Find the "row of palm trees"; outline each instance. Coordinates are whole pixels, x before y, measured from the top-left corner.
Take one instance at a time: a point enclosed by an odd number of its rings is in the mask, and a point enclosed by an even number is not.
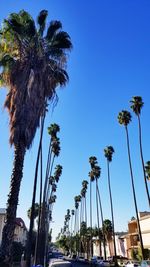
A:
[[[26,152],[32,145],[37,128],[41,125],[41,131],[40,138],[34,183],[34,192],[32,202],[32,212],[34,215],[34,208],[38,166],[39,158],[42,162],[42,143],[45,117],[48,110],[48,103],[52,103],[56,104],[57,97],[56,90],[57,86],[65,86],[69,78],[66,69],[67,57],[72,47],[70,36],[66,32],[62,30],[62,25],[60,21],[51,21],[46,32],[46,21],[48,14],[48,10],[43,10],[39,13],[36,23],[28,12],[22,10],[17,13],[11,13],[8,18],[4,19],[0,33],[0,86],[8,89],[8,91],[4,105],[7,109],[9,114],[10,136],[10,144],[14,146],[14,161],[10,185],[10,192],[8,196],[6,214],[6,222],[3,230],[0,254],[0,261],[3,267],[6,261],[11,265],[11,248],[14,234],[16,214],[23,171],[24,160]],[[29,240],[32,239],[33,218],[31,217],[29,236]],[[27,267],[30,267],[30,243],[28,243],[29,250],[28,255]],[[43,202],[44,204],[50,191],[44,191]],[[40,193],[40,198],[43,196]]]
[[[104,232],[104,221],[102,205],[99,188],[98,181],[101,173],[101,169],[98,165],[96,156],[89,157],[89,161],[91,169],[89,173],[90,181],[89,180],[90,188],[90,229],[91,233],[90,235],[91,239],[89,243],[90,249],[90,254],[93,255],[93,249],[92,240],[93,236],[92,234],[93,224],[92,207],[93,203],[92,188],[92,184],[95,180],[96,188],[96,200],[97,222],[97,227],[98,231],[97,234],[99,241],[99,247],[100,255],[102,255],[101,246],[101,241],[103,242],[104,254],[104,258],[106,258],[106,240]],[[128,125],[131,120],[131,115],[129,111],[124,110],[118,113],[118,121],[120,124],[125,126],[126,135],[127,141],[127,148],[129,161],[129,165],[131,178],[131,187],[132,189],[135,208],[136,217],[137,221],[139,238],[141,247],[142,257],[144,260],[144,249],[140,224],[139,217],[138,207],[136,197],[134,178],[130,150],[129,136],[128,129]],[[142,165],[143,174],[147,200],[150,206],[150,197],[148,187],[148,182],[150,179],[150,160],[145,165],[144,160],[142,145],[142,137],[141,122],[140,118],[141,110],[144,104],[140,96],[134,96],[130,102],[131,104],[131,108],[134,112],[138,118],[139,132],[139,137],[140,153]],[[81,231],[85,226],[87,229],[87,220],[86,201],[86,197],[88,181],[83,181],[82,184],[83,188],[81,190],[81,194],[75,197],[75,219],[74,236],[78,235],[81,237]],[[112,160],[113,153],[115,152],[113,146],[107,146],[104,150],[104,155],[107,161],[107,169],[108,185],[110,200],[111,217],[112,227],[112,238],[114,246],[114,256],[117,256],[115,238],[115,230],[114,215],[112,194],[111,189],[110,168],[110,164]],[[102,227],[100,229],[99,212],[101,216]],[[79,203],[80,205],[80,224],[79,221]],[[66,233],[66,229],[64,229],[63,234]]]
[[[61,130],[57,124],[52,124],[48,129],[48,133],[50,136],[49,146],[48,151],[46,168],[44,186],[43,183],[43,179],[41,176],[40,183],[40,190],[39,205],[38,224],[37,235],[34,259],[34,263],[37,264],[42,263],[46,266],[47,255],[48,237],[50,227],[50,223],[52,220],[52,216],[53,206],[56,200],[56,194],[57,184],[59,180],[62,173],[62,165],[56,165],[54,170],[54,174],[52,175],[53,171],[55,158],[59,156],[60,150],[60,143],[57,133]],[[30,265],[31,257],[31,249],[33,230],[33,225],[35,213],[35,196],[33,201],[32,199],[31,215],[29,233],[27,245],[27,264]],[[34,187],[33,196],[36,194],[36,189]],[[42,176],[42,171],[41,174]],[[36,178],[37,181],[37,177]]]
[[[106,241],[109,235],[109,240],[113,238],[114,242],[114,252],[115,250],[115,238],[114,225],[113,210],[110,181],[109,163],[112,159],[112,155],[114,151],[112,147],[110,146],[105,148],[104,152],[108,162],[108,182],[110,197],[111,208],[112,218],[112,222],[109,220],[104,220],[102,205],[99,187],[98,180],[101,173],[101,169],[98,165],[97,158],[93,156],[89,158],[89,161],[91,169],[89,173],[90,181],[84,180],[82,182],[82,186],[80,194],[74,197],[75,205],[75,210],[72,210],[71,213],[72,217],[74,216],[74,231],[72,228],[72,221],[71,223],[71,227],[69,231],[69,225],[68,220],[73,219],[70,217],[64,216],[68,219],[64,221],[64,226],[61,231],[61,235],[59,235],[60,240],[62,240],[62,236],[66,235],[71,237],[71,244],[75,243],[75,251],[82,252],[84,247],[84,253],[86,247],[86,252],[89,258],[89,255],[93,256],[93,236],[98,237],[99,241],[99,252],[102,257],[102,251],[101,242],[103,243],[104,255],[105,260],[106,258]],[[97,222],[96,232],[93,227],[93,206],[92,185],[95,181],[96,191],[95,189],[96,195],[96,200]],[[88,186],[89,183],[90,185],[90,225],[88,228],[87,215],[87,202],[86,197]],[[100,228],[100,213],[101,215],[101,220],[102,224]],[[109,228],[109,234],[107,233]]]
[[[135,207],[136,217],[137,221],[139,238],[141,247],[142,257],[144,260],[144,249],[142,237],[141,228],[139,218],[137,202],[135,189],[134,178],[133,170],[132,165],[130,149],[129,135],[128,130],[128,124],[130,123],[131,119],[131,114],[129,111],[125,110],[121,111],[123,112],[119,112],[118,116],[118,120],[120,124],[125,126],[126,136],[127,144],[127,148],[128,154],[129,164],[131,179],[131,183],[133,194],[134,203]],[[139,136],[140,152],[144,181],[146,192],[149,208],[150,206],[150,196],[148,188],[148,184],[150,168],[150,162],[148,161],[145,166],[142,146],[142,137],[141,122],[140,118],[141,110],[144,104],[141,96],[134,96],[130,102],[131,104],[131,108],[136,115],[138,119],[139,131]]]

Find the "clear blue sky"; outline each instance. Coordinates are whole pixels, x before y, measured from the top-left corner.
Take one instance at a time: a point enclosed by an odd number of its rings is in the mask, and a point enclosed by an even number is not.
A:
[[[133,204],[124,128],[117,123],[117,113],[123,109],[129,109],[129,100],[136,95],[141,95],[145,104],[142,111],[143,149],[145,161],[150,160],[150,126],[149,122],[150,112],[150,18],[150,0],[144,0],[100,0],[90,1],[80,0],[72,1],[66,0],[10,1],[1,0],[0,23],[11,12],[16,12],[24,8],[35,18],[41,9],[47,9],[49,13],[48,21],[55,19],[61,20],[64,30],[70,34],[74,46],[68,61],[68,72],[70,81],[66,88],[58,91],[59,103],[52,114],[51,110],[47,116],[46,127],[50,124],[55,122],[59,124],[61,129],[59,136],[61,140],[61,154],[56,163],[63,165],[63,174],[58,185],[57,196],[57,201],[54,207],[53,218],[53,232],[54,238],[62,226],[66,210],[74,208],[74,196],[80,193],[82,180],[87,179],[90,168],[88,161],[89,157],[95,155],[102,169],[101,177],[99,182],[104,213],[104,218],[110,218],[110,210],[107,180],[106,162],[103,153],[104,146],[111,145],[115,148],[115,153],[111,168],[111,180],[114,205],[115,225],[116,230],[126,230],[128,221],[135,213]],[[9,123],[7,111],[2,108],[7,90],[2,89],[0,93],[0,130],[1,134],[0,143],[0,207],[5,207],[8,192],[13,160],[13,147],[11,150],[8,142],[9,136]],[[32,189],[37,148],[38,132],[31,150],[27,152],[24,167],[24,175],[22,181],[17,215],[23,218],[28,226],[27,211],[31,204]],[[133,120],[129,127],[133,163],[138,205],[140,211],[148,210],[139,153],[137,119],[133,114]],[[48,138],[45,128],[44,151],[44,157],[46,161]]]

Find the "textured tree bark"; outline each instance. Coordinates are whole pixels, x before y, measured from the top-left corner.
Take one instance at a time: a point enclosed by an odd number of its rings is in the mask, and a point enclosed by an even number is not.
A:
[[[12,242],[14,237],[15,223],[17,209],[20,186],[23,174],[23,168],[25,152],[26,152],[25,145],[21,142],[20,142],[15,146],[14,153],[14,161],[12,173],[11,178],[10,188],[10,192],[8,196],[6,214],[6,220],[2,235],[1,253],[1,259],[0,261],[4,261],[3,257],[4,259],[8,258],[8,261],[10,261],[11,253]]]

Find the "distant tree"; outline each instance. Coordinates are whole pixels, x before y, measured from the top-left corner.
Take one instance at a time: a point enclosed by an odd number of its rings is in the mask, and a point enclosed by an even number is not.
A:
[[[127,110],[122,110],[118,115],[118,122],[122,125],[124,125],[126,133],[127,144],[127,148],[128,154],[129,164],[131,180],[131,184],[133,193],[133,197],[134,201],[136,215],[138,228],[139,238],[141,247],[142,255],[143,260],[144,258],[144,249],[142,237],[140,224],[139,220],[138,211],[137,203],[135,190],[134,179],[132,167],[130,148],[129,138],[128,129],[128,124],[129,124],[131,120],[131,116],[130,112],[126,111]]]
[[[105,219],[103,223],[103,230],[105,237],[105,238],[107,242],[109,247],[109,251],[110,255],[112,255],[110,245],[111,240],[112,242],[113,230],[112,223],[109,219]]]
[[[136,115],[138,119],[139,133],[139,137],[140,153],[141,159],[143,172],[144,178],[145,187],[148,201],[149,206],[150,208],[150,197],[148,187],[146,175],[146,172],[144,164],[143,150],[142,145],[142,136],[141,121],[140,116],[141,118],[140,114],[141,116],[141,110],[144,104],[144,103],[141,96],[134,96],[130,102],[131,104],[131,108]]]
[[[115,152],[113,147],[111,146],[107,146],[104,150],[104,156],[105,156],[107,160],[107,164],[108,178],[108,186],[109,190],[110,202],[111,210],[112,226],[113,241],[114,247],[114,253],[115,257],[117,256],[116,247],[115,235],[114,220],[114,214],[113,207],[112,194],[111,190],[110,175],[110,166],[109,168],[110,163],[112,160],[112,156],[114,152]]]
[[[38,217],[39,211],[39,204],[37,203],[35,203],[34,212],[34,220]],[[30,220],[31,218],[31,213],[32,207],[30,207],[27,212],[27,215]]]

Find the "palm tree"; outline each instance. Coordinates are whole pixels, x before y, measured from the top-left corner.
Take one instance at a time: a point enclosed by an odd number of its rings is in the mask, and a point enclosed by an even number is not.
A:
[[[71,235],[70,241],[70,245],[71,255],[72,253],[72,247],[73,243],[72,240],[73,242],[72,238],[73,232],[72,228],[73,224],[73,218],[75,214],[75,210],[73,208],[71,211],[71,225],[70,229]]]
[[[130,102],[131,104],[131,108],[136,115],[138,119],[139,132],[139,136],[140,152],[141,160],[142,164],[144,179],[145,187],[148,200],[149,208],[150,206],[150,197],[148,187],[147,181],[145,168],[144,165],[144,161],[142,145],[142,137],[141,122],[140,118],[141,110],[144,104],[143,100],[142,102],[142,97],[140,96],[134,96]]]
[[[117,255],[116,248],[115,235],[114,220],[113,204],[112,197],[111,187],[110,180],[110,170],[109,165],[112,160],[112,156],[114,152],[114,148],[111,146],[107,146],[104,150],[104,156],[105,156],[107,160],[107,164],[108,178],[108,185],[109,191],[110,201],[111,209],[112,225],[113,240],[114,246],[114,251],[115,259]]]
[[[75,248],[76,246],[75,250],[77,255],[78,245],[77,243],[78,239],[79,225],[79,216],[78,212],[79,214],[78,210],[79,206],[79,202],[81,201],[81,197],[82,196],[78,195],[74,197],[75,205],[75,216],[74,229],[75,241],[76,245]]]
[[[91,256],[93,256],[93,251],[92,236],[92,183],[94,180],[95,179],[94,174],[92,169],[95,165],[97,162],[97,161],[96,157],[93,157],[93,156],[89,158],[89,162],[91,166],[91,171],[89,172],[90,182],[90,221],[91,237],[91,241],[90,239],[91,247]]]
[[[97,216],[97,223],[98,227],[99,245],[100,255],[102,254],[101,247],[101,242],[102,238],[100,237],[102,237],[100,228],[99,217],[99,206],[100,208],[101,217],[102,223],[103,226],[103,212],[101,200],[99,188],[98,184],[98,180],[100,176],[101,172],[101,168],[97,165],[97,158],[95,157],[90,157],[89,161],[91,165],[91,170],[90,174],[91,176],[89,177],[92,177],[92,181],[96,181],[96,200]],[[104,255],[105,260],[106,258],[106,253],[105,238],[103,238]]]
[[[45,109],[46,104],[48,100],[52,101],[56,95],[56,87],[65,85],[68,80],[68,76],[65,70],[66,60],[66,51],[70,50],[72,46],[69,35],[65,32],[61,30],[62,24],[58,21],[52,21],[49,26],[46,35],[44,35],[46,20],[48,13],[46,10],[42,10],[38,17],[38,28],[31,16],[26,11],[22,10],[18,13],[11,13],[8,18],[4,20],[1,31],[0,50],[0,63],[1,67],[0,80],[0,85],[9,89],[5,102],[5,106],[8,110],[10,118],[10,144],[14,146],[14,165],[11,178],[11,189],[9,194],[7,203],[6,222],[3,232],[1,250],[1,255],[10,257],[10,251],[14,233],[16,213],[21,182],[23,174],[23,166],[26,150],[31,147],[41,117]]]
[[[145,171],[147,175],[147,180],[149,180],[150,182],[150,161],[147,161],[145,167]]]
[[[87,215],[86,200],[86,195],[88,186],[88,182],[87,180],[83,180],[82,183],[82,187],[80,195],[81,193],[81,209],[82,207],[81,211],[81,215],[80,224],[84,221],[87,225]]]
[[[136,195],[135,191],[134,178],[133,174],[131,158],[130,151],[129,135],[128,132],[128,124],[129,124],[131,120],[131,116],[130,112],[126,111],[127,110],[122,110],[118,115],[118,121],[120,124],[125,126],[125,127],[127,142],[128,155],[130,171],[131,179],[131,183],[132,187],[133,195],[134,202],[136,215],[138,228],[140,244],[141,246],[142,257],[144,260],[144,249],[142,237],[140,224],[139,220],[137,204]]]
[[[60,181],[59,180],[59,176],[61,175],[62,171],[62,167],[59,165],[56,166],[54,176],[51,175],[52,173],[55,157],[58,157],[60,152],[60,142],[58,136],[57,138],[57,133],[59,130],[59,126],[55,124],[48,128],[48,133],[51,134],[50,145],[48,150],[48,154],[46,171],[44,187],[43,198],[42,208],[40,224],[39,237],[40,241],[38,250],[37,254],[38,256],[37,261],[42,264],[44,260],[44,258],[45,250],[44,250],[46,243],[46,234],[48,227],[48,222],[49,212],[51,212],[51,210],[49,207],[49,199],[51,196],[50,190],[51,186],[55,183],[52,181],[52,177],[57,180],[56,182]],[[50,179],[47,178],[50,177]],[[53,206],[54,205],[50,206],[53,207]]]
[[[103,222],[103,227],[102,225],[104,236],[104,237],[106,240],[108,244],[109,250],[110,255],[112,255],[111,251],[110,242],[112,240],[113,230],[112,222],[108,219],[105,219]]]
[[[34,220],[38,217],[39,211],[39,205],[40,204],[36,203],[35,204],[34,211],[35,209],[34,216]],[[27,216],[30,220],[31,218],[31,213],[32,207],[30,207],[27,211]]]

